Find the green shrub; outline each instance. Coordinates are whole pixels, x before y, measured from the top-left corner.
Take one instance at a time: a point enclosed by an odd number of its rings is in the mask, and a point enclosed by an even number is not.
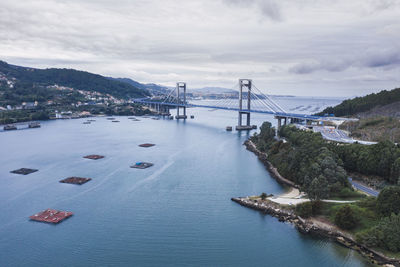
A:
[[[38,111],[40,112],[36,112],[31,115],[31,119],[34,120],[48,120],[49,118],[49,117],[48,113],[43,111]]]
[[[342,188],[336,195],[341,198],[353,198],[366,197],[365,195],[355,191],[353,189],[345,187],[346,188]]]
[[[356,234],[356,239],[363,244],[367,246],[374,247],[378,247],[394,252],[400,252],[400,215],[393,214],[389,217],[382,218],[378,225],[360,233]]]
[[[366,197],[366,198],[356,203],[360,207],[367,208],[371,210],[375,210],[376,209],[376,205],[377,201],[375,197]]]
[[[398,214],[400,210],[400,187],[398,186],[388,186],[390,187],[385,187],[380,193],[378,196],[377,201],[377,205],[376,205],[378,213],[379,213],[384,216],[388,216],[392,213]]]
[[[312,216],[313,212],[313,207],[312,202],[305,202],[300,204],[299,203],[296,207],[296,211],[295,209],[297,215],[304,218],[308,218],[308,217]]]
[[[382,245],[383,233],[377,228],[379,227],[373,227],[363,231],[356,234],[356,240],[366,246],[371,247],[381,247]]]
[[[322,201],[313,201],[311,202],[312,208],[312,215],[316,215],[320,214],[322,209],[323,203]]]
[[[264,200],[267,198],[267,194],[263,192],[260,196],[261,199]]]
[[[357,225],[359,220],[351,206],[347,205],[340,207],[335,216],[334,220],[336,225],[343,229],[348,230],[355,228]]]

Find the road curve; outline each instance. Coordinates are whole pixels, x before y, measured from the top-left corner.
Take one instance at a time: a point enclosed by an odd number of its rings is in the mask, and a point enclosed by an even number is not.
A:
[[[359,183],[355,181],[350,177],[348,177],[349,182],[351,183],[353,187],[369,195],[376,197],[379,195],[379,191],[374,190]]]

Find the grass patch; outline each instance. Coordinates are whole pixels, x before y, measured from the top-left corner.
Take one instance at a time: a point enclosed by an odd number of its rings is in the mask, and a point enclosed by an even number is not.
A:
[[[354,190],[350,188],[344,188],[339,192],[335,193],[331,195],[330,199],[337,200],[361,200],[366,198],[368,196],[358,191]]]
[[[375,210],[375,199],[367,197],[362,200],[358,202],[352,203],[323,203],[320,210],[319,215],[326,217],[329,221],[334,222],[335,220],[335,216],[337,212],[342,206],[349,205],[353,209],[358,220],[357,226],[349,232],[355,234],[361,231],[365,230],[378,224],[380,218]]]

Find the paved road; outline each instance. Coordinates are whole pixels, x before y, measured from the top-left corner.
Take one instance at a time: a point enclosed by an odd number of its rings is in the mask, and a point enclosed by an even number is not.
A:
[[[349,181],[352,185],[354,187],[358,190],[362,191],[368,194],[369,195],[377,197],[379,195],[379,191],[374,190],[359,183],[355,181],[350,177],[348,179]]]
[[[348,136],[346,132],[342,130],[337,129],[330,127],[314,126],[313,129],[314,132],[320,132],[323,138],[329,140],[344,143],[353,143],[357,142],[361,144],[368,145],[372,145],[378,143],[376,142],[366,141],[360,140],[356,140]]]
[[[354,143],[355,141],[347,135],[344,131],[333,128],[324,127],[318,126],[314,126],[313,129],[314,132],[320,132],[325,139],[334,141],[338,142],[347,143]]]

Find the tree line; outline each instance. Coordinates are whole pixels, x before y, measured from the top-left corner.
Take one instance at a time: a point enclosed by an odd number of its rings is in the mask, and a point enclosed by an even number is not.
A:
[[[400,87],[389,91],[385,90],[378,93],[374,93],[361,97],[357,97],[349,100],[345,100],[340,104],[334,107],[329,107],[325,109],[321,112],[315,115],[333,114],[336,116],[347,116],[356,114],[362,112],[368,111],[375,107],[390,104],[395,102],[400,101]]]
[[[260,134],[255,134],[251,139],[256,145],[259,150],[267,153],[268,158],[283,176],[298,184],[313,198],[317,199],[335,195],[344,197],[351,194],[351,188],[347,180],[347,172],[355,172],[366,175],[373,175],[381,177],[391,184],[396,184],[400,182],[400,146],[388,141],[381,142],[375,145],[347,144],[340,144],[329,142],[323,139],[320,133],[314,133],[310,131],[304,131],[290,125],[282,127],[279,133],[280,140],[275,139],[275,130],[268,121],[262,124]]]
[[[69,87],[80,90],[93,91],[111,95],[118,98],[134,98],[146,96],[150,94],[145,90],[140,89],[127,83],[116,80],[106,78],[106,77],[88,72],[71,69],[58,69],[54,68],[46,69],[40,69],[28,68],[10,65],[0,60],[0,72],[4,74],[8,77],[12,77],[23,83],[38,85],[42,85],[44,86],[57,84],[57,85]]]
[[[347,179],[346,173],[338,156],[328,148],[328,144],[323,140],[320,134],[298,130],[293,127],[281,127],[280,136],[285,138],[285,140],[275,140],[275,130],[269,122],[264,122],[261,128],[260,134],[255,134],[251,139],[256,145],[259,150],[267,153],[269,161],[277,168],[281,175],[301,186],[301,189],[307,193],[311,199],[321,199],[336,195],[347,195],[352,193],[351,187]]]
[[[388,141],[381,142],[375,145],[347,144],[338,144],[324,140],[320,133],[300,130],[291,125],[283,126],[279,132],[279,140],[275,135],[275,130],[268,121],[261,126],[261,132],[250,137],[259,150],[267,153],[268,159],[284,177],[300,185],[302,191],[306,192],[312,201],[301,204],[296,206],[296,214],[303,217],[322,215],[326,216],[339,227],[354,233],[358,242],[370,247],[383,249],[389,251],[400,252],[400,186],[398,186],[400,175],[400,146]],[[356,196],[347,179],[346,171],[362,173],[368,175],[379,175],[394,186],[387,186],[382,190],[377,198],[369,197],[351,204],[324,203],[317,200],[330,197],[352,197]]]

